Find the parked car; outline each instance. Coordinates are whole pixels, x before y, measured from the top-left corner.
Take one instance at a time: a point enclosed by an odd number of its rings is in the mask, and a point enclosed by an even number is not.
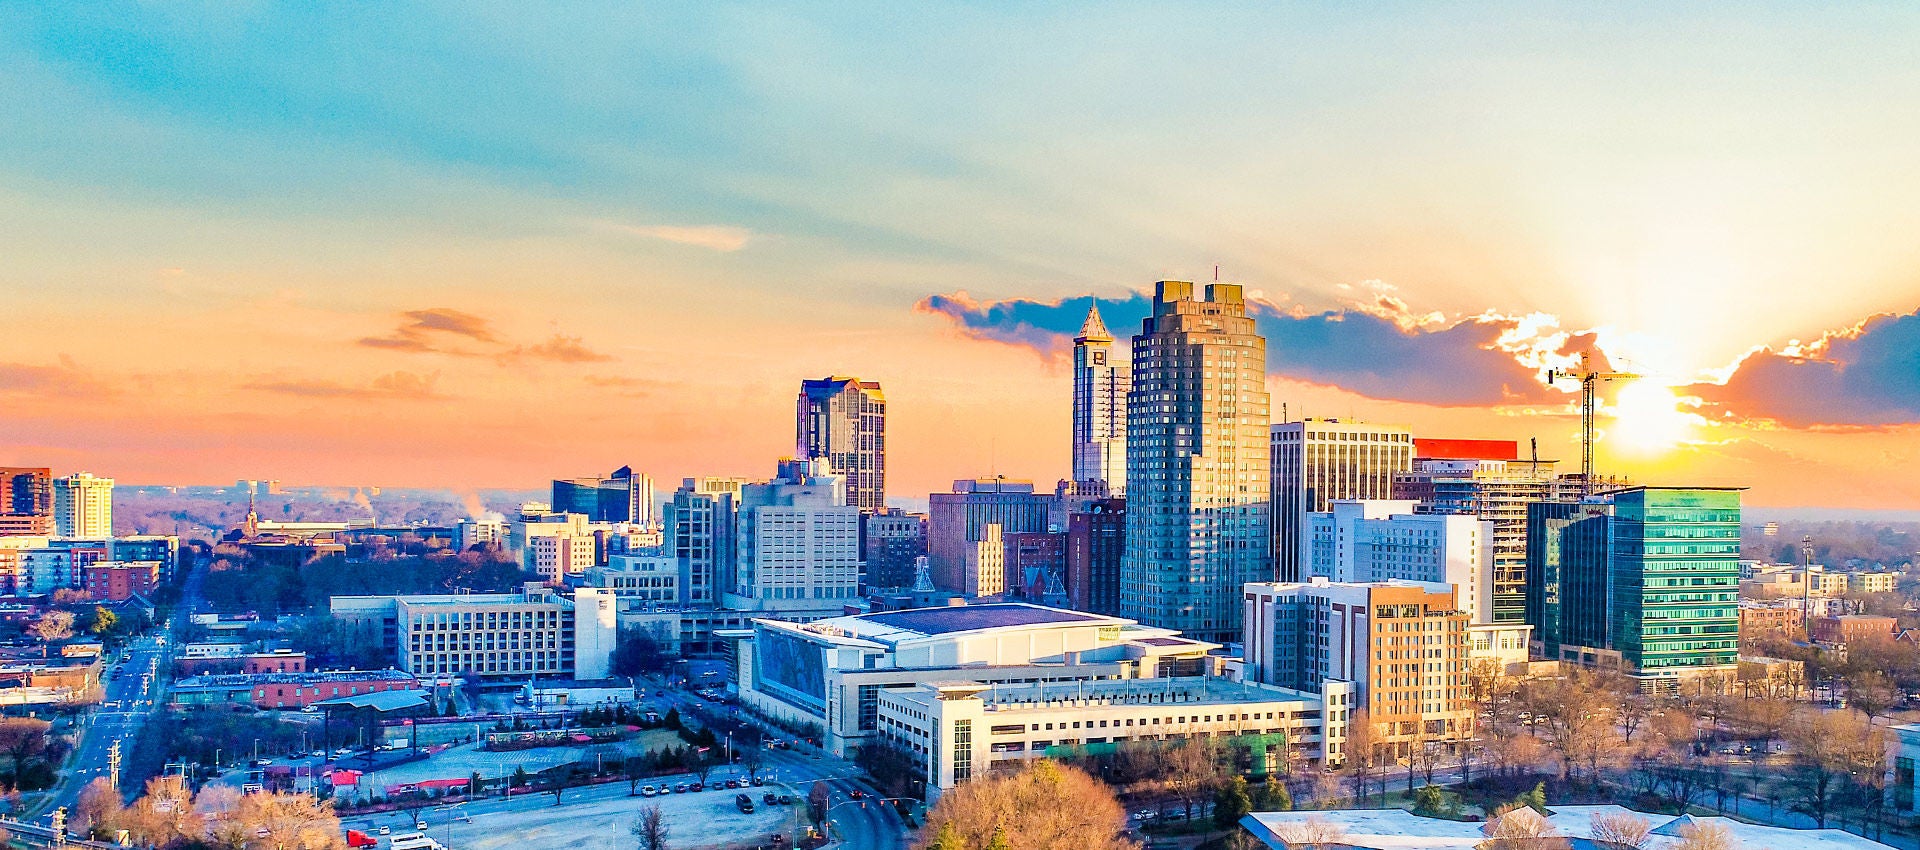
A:
[[[674,793],[686,793],[689,789],[689,785],[685,783],[679,783],[674,788]]]
[[[656,788],[652,785],[646,785],[640,789],[640,795],[643,797],[650,797],[656,795]]]
[[[737,794],[734,802],[741,812],[749,814],[755,811],[754,803],[748,795],[744,794]]]

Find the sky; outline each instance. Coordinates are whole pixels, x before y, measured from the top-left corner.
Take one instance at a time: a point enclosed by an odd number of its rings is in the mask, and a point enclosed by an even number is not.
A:
[[[1920,510],[1920,110],[1920,9],[1906,4],[1214,4],[566,4],[534,14],[508,3],[178,3],[0,5],[0,460],[159,484],[274,478],[293,483],[516,489],[629,464],[668,484],[696,473],[766,477],[791,444],[798,381],[841,373],[882,382],[889,402],[889,492],[909,500],[981,473],[1052,481],[1068,471],[1069,337],[1095,299],[1119,334],[1136,328],[1156,279],[1242,283],[1268,340],[1275,414],[1366,418],[1437,436],[1538,440],[1542,456],[1578,460],[1576,395],[1540,377],[1588,352],[1598,367],[1643,376],[1607,385],[1598,453],[1600,469],[1653,484],[1747,486],[1751,505]]]

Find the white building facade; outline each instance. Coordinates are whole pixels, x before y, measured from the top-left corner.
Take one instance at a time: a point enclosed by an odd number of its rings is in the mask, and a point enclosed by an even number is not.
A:
[[[81,472],[73,475],[52,479],[53,503],[56,532],[57,536],[73,538],[112,538],[112,498],[115,479],[98,477],[86,472]]]
[[[739,610],[839,610],[859,596],[862,545],[860,508],[847,503],[846,478],[832,473],[828,460],[783,461],[779,476],[770,482],[744,485],[739,496],[731,587],[723,598],[723,606]]]
[[[1332,502],[1328,511],[1308,513],[1301,555],[1310,577],[1322,577],[1334,582],[1372,582],[1398,579],[1455,585],[1459,604],[1473,616],[1473,623],[1493,623],[1491,606],[1493,559],[1493,525],[1472,516],[1415,514],[1415,502],[1406,500],[1344,500]]]

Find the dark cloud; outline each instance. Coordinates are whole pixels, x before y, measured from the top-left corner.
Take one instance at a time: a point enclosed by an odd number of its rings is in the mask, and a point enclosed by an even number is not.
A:
[[[260,380],[245,385],[245,389],[309,398],[425,400],[443,398],[434,388],[438,378],[438,373],[424,375],[402,371],[396,371],[376,378],[364,385],[353,385],[321,380]]]
[[[415,352],[467,353],[447,350],[436,343],[450,337],[462,338],[484,344],[495,344],[500,341],[485,318],[449,308],[431,308],[404,312],[402,316],[406,319],[390,336],[361,338],[358,343],[363,346]]]
[[[42,365],[19,363],[0,363],[0,394],[69,398],[97,397],[111,394],[111,388],[102,380],[78,366],[71,358],[63,355],[55,365]]]
[[[1830,333],[1808,346],[1783,352],[1765,349],[1749,354],[1737,366],[1724,385],[1704,384],[1690,388],[1711,407],[1737,418],[1773,420],[1789,426],[1886,426],[1920,423],[1920,310],[1909,314],[1880,314],[1848,330]]]
[[[1317,313],[1291,312],[1258,300],[1248,305],[1268,343],[1268,369],[1273,376],[1338,387],[1374,398],[1445,406],[1554,401],[1565,397],[1543,386],[1539,376],[1496,343],[1519,323],[1507,317],[1480,317],[1439,324],[1410,322],[1405,305],[1392,296],[1378,295],[1368,311],[1353,309]],[[916,306],[918,311],[945,316],[970,337],[1029,347],[1050,357],[1066,349],[1095,299],[1083,296],[1050,303],[1019,299],[983,303],[958,293],[929,296]],[[1151,297],[1137,292],[1124,299],[1098,299],[1103,319],[1118,340],[1136,334],[1151,308]]]
[[[556,334],[545,342],[531,346],[517,347],[502,355],[503,360],[526,358],[568,363],[608,362],[616,358],[593,350],[584,345],[581,338],[562,334]]]

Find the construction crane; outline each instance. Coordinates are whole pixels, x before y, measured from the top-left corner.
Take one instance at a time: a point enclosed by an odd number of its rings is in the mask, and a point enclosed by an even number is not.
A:
[[[1599,383],[1605,381],[1638,379],[1643,375],[1623,372],[1596,371],[1591,368],[1589,353],[1583,352],[1580,356],[1577,372],[1564,369],[1549,369],[1546,374],[1547,383],[1551,385],[1560,379],[1571,379],[1580,383],[1582,390],[1581,408],[1582,418],[1582,496],[1591,496],[1594,488],[1593,453],[1595,434],[1596,390]]]

